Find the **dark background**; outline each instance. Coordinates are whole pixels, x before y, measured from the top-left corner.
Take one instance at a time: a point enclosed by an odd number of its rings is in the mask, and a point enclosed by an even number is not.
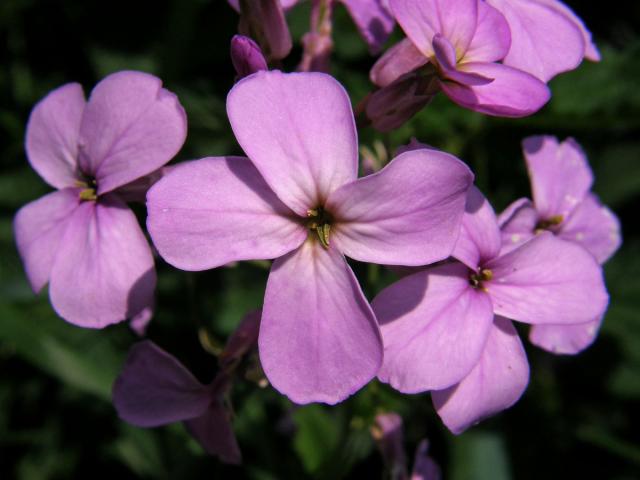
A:
[[[228,56],[229,42],[237,27],[237,14],[222,0],[85,1],[3,0],[0,4],[0,401],[0,479],[115,478],[247,478],[261,480],[288,478],[382,478],[382,463],[368,432],[373,416],[380,411],[398,411],[405,419],[405,443],[410,460],[420,438],[429,437],[435,459],[451,479],[640,478],[640,241],[638,219],[640,184],[640,67],[639,4],[635,2],[569,2],[591,29],[604,58],[600,64],[587,64],[552,81],[553,99],[540,113],[522,120],[496,119],[465,111],[440,97],[406,126],[388,136],[361,129],[360,144],[369,146],[378,138],[391,150],[413,137],[460,156],[475,170],[478,184],[499,211],[515,199],[530,194],[519,142],[527,135],[544,133],[575,137],[585,148],[596,175],[595,192],[621,217],[624,245],[605,268],[612,301],[600,337],[592,347],[577,357],[557,357],[527,345],[532,375],[528,390],[515,407],[457,437],[446,431],[433,411],[428,395],[402,396],[375,381],[342,405],[295,407],[271,388],[261,389],[249,381],[238,381],[233,392],[236,431],[244,457],[244,467],[229,467],[205,455],[180,424],[149,431],[130,427],[119,420],[110,402],[110,387],[135,337],[124,322],[101,331],[81,330],[54,316],[45,291],[36,297],[29,289],[14,246],[11,223],[17,208],[49,191],[28,165],[23,148],[24,129],[31,107],[50,90],[67,82],[80,81],[87,92],[109,72],[134,68],[160,75],[167,88],[177,93],[189,117],[189,137],[177,161],[211,155],[241,153],[229,128],[223,103],[235,76]],[[268,270],[265,265],[248,263],[201,273],[179,272],[158,259],[158,309],[148,333],[154,341],[180,358],[203,382],[212,379],[217,361],[201,347],[198,331],[222,343],[247,310],[260,306]],[[346,86],[355,105],[369,90],[368,72],[373,60],[342,7],[338,8],[335,29],[335,50],[332,73]],[[353,264],[369,299],[394,277],[383,268]],[[299,40],[308,25],[308,6],[302,4],[288,16],[296,46],[283,68],[293,70],[300,56]]]

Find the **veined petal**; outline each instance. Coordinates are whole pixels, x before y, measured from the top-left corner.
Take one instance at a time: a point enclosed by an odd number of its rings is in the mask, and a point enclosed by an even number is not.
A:
[[[241,157],[210,157],[194,161],[181,163],[152,187],[147,194],[148,221],[147,225],[155,246],[166,261],[179,268],[189,270],[203,270],[217,267],[232,261],[254,259],[273,259],[292,251],[302,243],[307,236],[307,229],[276,196],[249,160]]]
[[[378,376],[380,380],[405,393],[415,393],[446,388],[462,380],[474,367],[481,355],[493,321],[492,302],[487,294],[469,286],[469,269],[458,262],[425,270],[403,278],[385,289],[373,300],[372,306],[380,323],[384,347],[384,360]]]
[[[496,317],[480,360],[468,376],[458,384],[448,389],[432,393],[432,399],[438,414],[449,429],[455,434],[459,434],[471,426],[486,418],[512,406],[519,399],[526,388],[529,378],[529,367],[524,349],[515,329],[509,320],[500,317]]]
[[[593,176],[584,153],[576,141],[570,138],[559,144],[556,138],[551,136],[536,136],[526,138],[523,142],[523,149],[531,184],[534,202],[541,218],[546,219],[560,214],[565,220],[571,212],[583,199],[590,189],[593,182]]]
[[[449,256],[458,237],[467,191],[473,180],[473,175],[465,164],[449,154],[428,149],[405,152],[393,159],[383,170],[341,187],[330,196],[326,207],[335,220],[331,232],[331,239],[344,254],[357,260],[383,264],[417,266],[441,260]]]
[[[341,0],[347,9],[361,35],[367,43],[372,54],[378,53],[390,35],[396,22],[390,12],[385,6],[385,0]]]
[[[113,402],[120,418],[134,425],[142,427],[154,427],[200,416],[206,411],[212,400],[211,389],[203,385],[174,357],[149,340],[145,340],[137,343],[131,348],[124,366],[113,387]]]
[[[558,232],[560,238],[578,243],[588,250],[596,259],[599,263],[603,264],[612,256],[622,243],[619,220],[611,210],[601,204],[597,197],[590,192],[576,207]]]
[[[583,323],[603,314],[608,304],[608,297],[603,280],[602,269],[591,255],[581,246],[557,238],[549,232],[543,232],[521,246],[485,264],[485,268],[492,270],[493,280],[485,284],[492,299],[495,313],[519,321],[534,324],[572,324]]]
[[[487,0],[489,4],[499,10],[506,18],[511,30],[511,46],[508,54],[504,59],[504,64],[527,72],[546,82],[559,73],[572,70],[578,66],[582,60],[585,50],[585,44],[580,29],[568,18],[554,9],[535,1],[509,0]]]
[[[310,239],[297,250],[274,261],[267,284],[259,337],[259,349],[261,362],[268,379],[276,389],[297,403],[321,402],[335,404],[357,391],[375,376],[382,362],[382,345],[376,319],[353,273],[336,247],[325,249],[317,241]]]
[[[440,33],[452,43],[456,50],[458,59],[462,58],[470,43],[476,28],[478,16],[478,0],[390,0],[390,7],[396,19],[406,34],[413,42],[419,50],[428,57],[432,56],[433,52],[431,43],[434,35]]]
[[[481,85],[464,85],[453,82],[442,81],[442,89],[452,100],[462,106],[471,110],[495,116],[512,117],[523,117],[533,114],[545,105],[550,97],[549,89],[544,83],[528,73],[497,63],[470,62],[458,65],[458,71],[473,73],[486,78],[492,78],[493,82]]]
[[[529,338],[530,342],[535,345],[554,354],[571,355],[579,353],[589,347],[594,341],[598,334],[603,318],[602,316],[596,319],[585,323],[574,325],[535,325],[531,327]]]
[[[478,2],[478,23],[473,37],[464,57],[464,62],[492,62],[502,60],[507,54],[510,48],[511,42],[511,35],[508,23],[504,16],[497,10],[484,1]]]
[[[70,188],[53,192],[22,207],[18,212],[14,220],[14,229],[17,247],[24,265],[27,276],[32,289],[37,293],[49,280],[51,270],[71,216],[80,203],[77,189]]]
[[[471,186],[467,195],[465,210],[462,220],[461,231],[454,250],[452,256],[459,260],[472,269],[477,269],[483,263],[497,256],[501,247],[501,236],[494,210],[481,192],[475,186]]]
[[[225,409],[222,399],[215,399],[204,413],[199,417],[190,419],[185,421],[185,425],[190,433],[201,445],[208,454],[219,457],[223,462],[233,464],[241,464],[241,453],[231,424],[230,413]]]
[[[62,318],[76,325],[89,328],[101,328],[134,316],[146,305],[152,305],[156,279],[154,266],[150,248],[133,212],[114,195],[106,195],[96,202],[88,201],[81,203],[71,217],[55,259],[51,273],[49,293],[53,307]]]
[[[329,75],[318,73],[293,73],[287,74],[277,71],[257,73],[238,82],[227,97],[227,110],[232,128],[240,145],[272,189],[285,204],[301,216],[306,216],[308,211],[321,205],[332,191],[357,177],[358,148],[354,119],[349,98],[343,87]]]
[[[419,51],[409,39],[405,38],[386,51],[376,62],[372,68],[370,74],[370,78],[373,83],[380,87],[386,87],[403,75],[412,71],[426,64],[429,60],[423,53]]]
[[[515,201],[506,208],[498,217],[498,222],[500,226],[502,237],[502,253],[509,251],[534,237],[539,216],[532,203],[528,198],[522,198]]]
[[[56,89],[51,92],[35,106],[31,113],[27,126],[25,147],[30,164],[39,175],[50,185],[59,189],[74,186],[74,182],[78,177],[78,138],[82,117],[85,107],[85,100],[83,90],[79,83],[70,83]]]
[[[163,88],[161,80],[154,76],[142,72],[122,71],[108,76],[95,86],[87,103],[80,131],[80,163],[84,174],[95,176],[98,184],[98,193],[103,194],[158,169],[174,157],[185,141],[187,125],[185,112],[174,94]]]

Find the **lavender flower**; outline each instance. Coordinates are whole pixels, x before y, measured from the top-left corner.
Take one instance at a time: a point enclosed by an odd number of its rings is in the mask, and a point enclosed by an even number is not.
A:
[[[432,151],[408,152],[399,156],[381,171],[357,180],[358,161],[356,132],[350,102],[345,90],[330,76],[319,73],[281,74],[279,71],[259,72],[238,82],[228,96],[227,109],[234,134],[249,158],[235,157],[207,158],[183,164],[159,181],[148,193],[148,228],[161,256],[178,268],[201,271],[238,260],[275,258],[267,283],[259,341],[260,357],[265,372],[272,385],[297,403],[318,402],[337,403],[359,389],[377,373],[382,360],[382,346],[376,319],[343,255],[365,262],[421,266],[445,258],[451,253],[460,227],[466,193],[473,176],[464,164],[448,154]]]
[[[27,128],[26,143],[27,156],[32,166],[44,180],[57,190],[23,207],[14,219],[16,241],[31,286],[36,293],[48,282],[51,302],[57,313],[69,322],[83,327],[98,328],[136,316],[143,324],[149,317],[152,306],[155,277],[153,258],[149,246],[133,212],[129,210],[118,192],[121,187],[128,192],[129,183],[157,170],[178,152],[186,137],[186,116],[176,96],[162,87],[159,78],[139,72],[118,72],[97,83],[87,103],[80,84],[67,84],[51,92],[32,111]]]
[[[237,80],[261,70],[268,70],[266,61],[259,46],[253,40],[248,37],[240,35],[235,35],[231,41],[231,50],[230,48],[231,59],[237,74]]]

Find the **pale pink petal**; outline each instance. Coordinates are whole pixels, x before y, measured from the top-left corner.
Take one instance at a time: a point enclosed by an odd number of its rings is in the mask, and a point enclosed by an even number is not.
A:
[[[508,23],[503,15],[497,10],[484,1],[478,2],[478,23],[473,37],[464,57],[464,62],[492,62],[502,60],[507,54],[511,44],[511,35]]]
[[[70,188],[51,193],[22,207],[15,216],[14,223],[14,231],[18,250],[24,265],[29,282],[34,292],[39,292],[48,281],[54,261],[71,216],[79,204],[79,193],[77,189]]]
[[[409,39],[405,38],[386,51],[376,62],[372,68],[370,74],[370,78],[373,83],[381,88],[389,85],[403,75],[412,71],[426,64],[429,60],[423,53],[419,51]]]
[[[385,0],[341,0],[348,10],[361,35],[367,43],[372,54],[378,53],[390,35],[396,22],[385,4]]]
[[[432,56],[433,52],[431,43],[434,35],[440,32],[455,48],[458,59],[462,58],[468,47],[475,32],[478,15],[478,0],[390,0],[390,7],[396,19],[406,34],[413,42],[420,51],[428,57]]]
[[[325,250],[318,241],[310,239],[297,250],[275,261],[267,283],[259,339],[260,359],[266,375],[275,388],[296,403],[322,402],[332,404],[338,403],[361,388],[375,376],[382,361],[382,345],[376,319],[353,274],[342,255],[333,247]]]
[[[470,286],[468,268],[459,262],[425,270],[403,278],[385,289],[373,300],[372,306],[380,324],[384,347],[384,361],[377,378],[404,393],[415,393],[446,388],[462,380],[473,368],[480,358],[493,321],[492,302],[487,294]]]
[[[233,130],[240,145],[273,190],[286,205],[300,215],[306,216],[308,211],[322,205],[331,191],[356,178],[358,165],[357,136],[349,97],[343,87],[334,79],[328,75],[320,73],[293,73],[287,74],[277,71],[257,73],[238,82],[227,97],[227,110]]]
[[[330,238],[344,254],[357,260],[383,264],[417,266],[429,264],[449,256],[458,237],[467,191],[473,180],[473,175],[465,164],[451,155],[433,150],[425,149],[403,153],[391,161],[383,170],[341,187],[329,197],[326,208],[334,218]]]
[[[211,404],[207,410],[199,417],[191,419],[185,421],[185,425],[191,434],[202,446],[208,454],[219,457],[222,462],[233,464],[240,464],[242,459],[240,450],[231,423],[230,414],[224,406],[221,399],[216,399]]]
[[[71,217],[54,262],[51,274],[49,291],[53,307],[60,316],[71,323],[88,328],[101,328],[134,316],[146,306],[153,304],[153,294],[156,279],[153,261],[150,248],[133,212],[120,200],[112,195],[106,195],[97,202],[87,201],[80,204]]]
[[[531,184],[535,206],[541,218],[546,219],[560,214],[565,220],[571,212],[582,200],[588,192],[593,182],[593,175],[587,161],[586,156],[580,146],[574,140],[570,138],[559,144],[556,138],[551,136],[536,136],[526,138],[523,142],[523,149]]]
[[[185,141],[187,125],[185,112],[174,94],[163,88],[161,80],[154,76],[140,72],[122,71],[108,76],[95,86],[87,103],[80,131],[80,164],[84,173],[95,177],[98,184],[98,193],[105,193],[156,170],[173,158]]]
[[[241,157],[210,157],[194,161],[181,163],[152,187],[147,196],[148,219],[147,226],[155,246],[166,261],[179,268],[187,270],[204,270],[220,266],[232,261],[254,259],[273,259],[293,250],[303,242],[307,235],[307,229],[275,195],[249,160]]]
[[[586,248],[596,258],[599,263],[604,263],[615,253],[620,246],[622,241],[619,221],[613,212],[602,204],[594,194],[589,193],[576,207],[558,232],[560,238],[578,243]]]
[[[70,83],[56,89],[51,92],[35,106],[31,113],[27,126],[25,146],[28,159],[31,165],[46,182],[56,188],[72,187],[78,176],[78,136],[83,113],[85,108],[85,102],[83,90],[80,84]]]
[[[480,361],[466,378],[457,385],[445,390],[432,393],[432,400],[437,411],[444,423],[454,434],[458,434],[482,420],[512,406],[517,402],[526,388],[529,378],[529,367],[524,349],[515,329],[509,320],[500,317],[496,317]]]
[[[601,268],[590,253],[579,245],[559,239],[549,232],[543,232],[521,246],[487,263],[483,266],[493,272],[493,280],[485,284],[492,299],[495,313],[518,321],[535,324],[568,324],[583,323],[603,314],[608,304],[608,296],[605,287]]]
[[[130,350],[124,366],[113,387],[113,402],[120,418],[134,425],[142,427],[154,427],[201,416],[207,409],[212,400],[212,392],[210,388],[203,385],[174,357],[149,340],[136,343]]]
[[[571,355],[579,353],[587,348],[593,343],[597,336],[603,319],[603,317],[599,317],[595,320],[577,325],[535,325],[531,327],[529,338],[531,343],[543,349],[555,354]]]
[[[471,186],[467,195],[466,204],[461,226],[461,231],[454,250],[452,256],[459,260],[469,267],[475,270],[483,263],[497,256],[501,247],[501,236],[494,210],[481,192],[475,186]]]
[[[442,89],[453,101],[468,109],[490,115],[508,117],[521,117],[530,115],[536,112],[546,104],[550,97],[549,89],[544,83],[528,73],[497,63],[480,63],[472,62],[458,65],[458,71],[473,73],[488,78],[493,78],[493,82],[483,85],[469,86],[447,81],[442,82]]]
[[[499,10],[506,18],[509,24],[511,32],[511,46],[508,54],[504,59],[505,64],[527,72],[546,82],[559,73],[575,69],[581,63],[585,50],[585,45],[581,30],[568,18],[554,9],[535,1],[517,0],[487,0],[489,4]]]

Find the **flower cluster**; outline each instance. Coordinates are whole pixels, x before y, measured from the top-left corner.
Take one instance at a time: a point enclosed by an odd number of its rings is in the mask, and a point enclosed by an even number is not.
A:
[[[202,271],[245,260],[272,260],[261,312],[249,314],[220,356],[219,372],[210,384],[202,384],[173,357],[148,339],[134,346],[114,389],[114,404],[123,420],[146,427],[182,421],[207,451],[230,463],[241,461],[226,404],[234,376],[257,346],[260,364],[271,386],[296,403],[339,403],[375,378],[404,393],[431,392],[435,409],[454,434],[517,402],[528,384],[530,367],[513,321],[531,324],[530,342],[554,353],[576,353],[592,343],[609,302],[601,266],[620,245],[619,223],[590,190],[593,180],[585,155],[575,141],[536,136],[523,141],[534,200],[519,199],[498,216],[475,184],[471,170],[459,158],[414,141],[380,169],[359,178],[358,133],[349,95],[325,70],[329,69],[333,0],[314,0],[299,73],[286,73],[268,68],[289,54],[292,43],[284,14],[296,1],[230,2],[240,13],[240,34],[231,40],[231,56],[238,78],[227,98],[227,113],[233,133],[246,156],[206,157],[163,168],[177,153],[186,139],[186,116],[177,98],[153,76],[137,72],[117,72],[100,81],[86,103],[80,85],[68,84],[52,92],[34,108],[27,128],[26,151],[32,166],[56,191],[22,208],[15,217],[16,241],[34,292],[48,283],[52,306],[63,319],[82,327],[100,328],[131,318],[140,332],[151,316],[155,283],[154,261],[144,233],[126,202],[146,193],[147,230],[160,257],[181,270]],[[378,52],[397,21],[407,37],[382,55],[370,73],[377,87],[361,104],[360,119],[380,130],[395,129],[420,110],[440,91],[460,106],[486,114],[513,118],[533,114],[550,99],[549,78],[576,67],[583,58],[600,58],[581,20],[557,0],[388,0],[342,0],[372,52]],[[406,274],[368,301],[347,259],[401,268]],[[437,471],[423,448],[423,468]]]

